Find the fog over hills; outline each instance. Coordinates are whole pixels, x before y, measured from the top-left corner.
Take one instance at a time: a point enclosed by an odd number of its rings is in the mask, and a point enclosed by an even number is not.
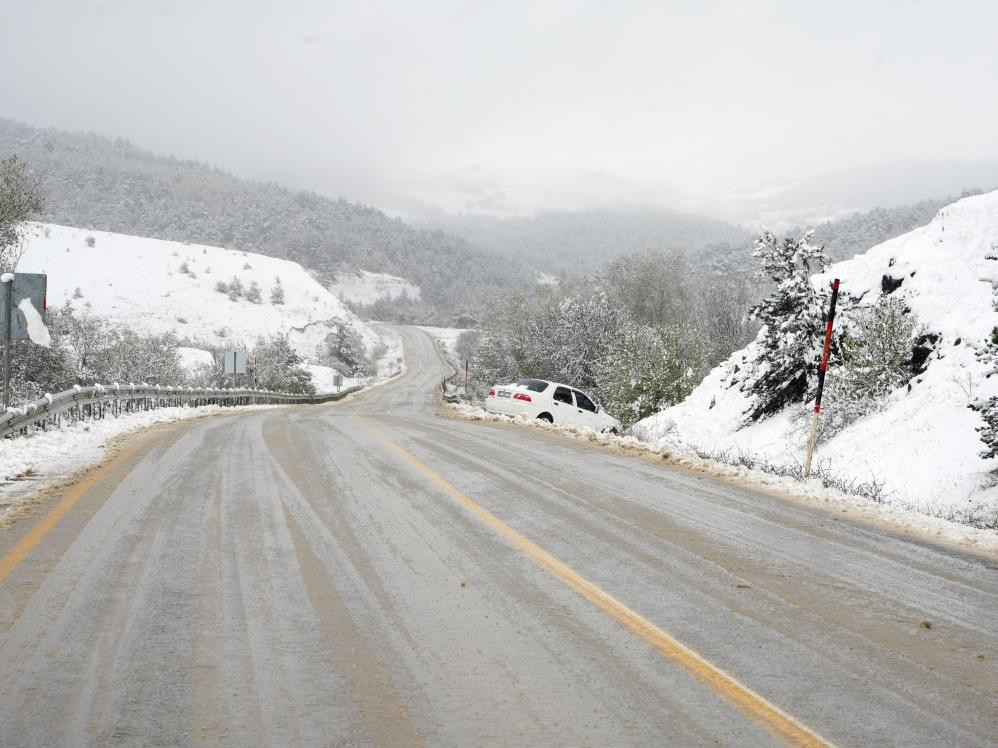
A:
[[[151,154],[121,139],[38,128],[0,119],[0,159],[16,152],[40,179],[47,202],[41,221],[150,237],[242,249],[298,262],[328,285],[339,272],[361,270],[390,273],[404,277],[421,288],[421,305],[411,311],[422,321],[447,322],[465,313],[475,314],[493,296],[528,284],[533,276],[516,265],[441,230],[414,228],[371,207],[275,185],[244,180],[204,164]]]
[[[661,209],[594,210],[542,212],[535,216],[516,218],[500,218],[483,215],[467,214],[439,219],[437,225],[468,240],[472,243],[546,273],[568,272],[587,276],[623,254],[650,249],[681,250],[694,257],[707,246],[720,243],[743,243],[749,240],[749,231],[728,223],[702,216]]]

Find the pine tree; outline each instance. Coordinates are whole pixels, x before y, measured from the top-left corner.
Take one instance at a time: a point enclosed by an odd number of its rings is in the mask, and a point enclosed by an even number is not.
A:
[[[777,412],[789,403],[805,401],[816,378],[821,355],[823,306],[828,293],[816,291],[810,280],[812,273],[824,271],[828,263],[823,247],[812,244],[813,232],[809,231],[801,238],[786,237],[781,241],[766,229],[756,240],[754,255],[762,261],[760,275],[768,276],[777,286],[776,290],[751,310],[752,316],[765,325],[756,378],[749,383],[757,398],[746,415],[752,421]]]
[[[270,297],[270,303],[273,305],[283,305],[285,302],[285,292],[281,280],[278,276],[275,280],[275,285],[271,288]]]
[[[347,376],[362,376],[372,374],[372,368],[361,335],[348,323],[341,321],[337,321],[334,330],[325,337],[323,344],[319,347],[318,356],[320,361]]]
[[[244,288],[242,282],[238,276],[234,276],[228,285],[228,293],[229,297],[232,301],[236,301],[244,295]]]

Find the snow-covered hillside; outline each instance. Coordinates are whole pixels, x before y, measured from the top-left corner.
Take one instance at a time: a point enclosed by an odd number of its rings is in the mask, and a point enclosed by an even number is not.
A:
[[[335,295],[324,288],[297,263],[242,251],[45,224],[32,224],[26,246],[26,252],[18,267],[19,271],[48,273],[48,305],[54,307],[70,301],[76,311],[87,311],[147,334],[173,331],[183,340],[238,347],[251,346],[259,336],[286,332],[299,355],[310,359],[335,320],[350,320],[371,346],[379,337],[356,318]],[[234,301],[214,289],[219,281],[230,283],[236,276],[247,291],[255,280],[260,290],[260,304],[241,298]],[[271,293],[279,280],[284,291],[284,304],[271,304]]]
[[[353,273],[338,273],[335,281],[328,288],[340,299],[346,302],[361,304],[371,304],[381,299],[395,299],[404,294],[414,301],[420,299],[420,288],[403,278],[389,274],[361,271]]]
[[[827,286],[833,276],[841,279],[843,293],[859,304],[872,304],[885,290],[897,285],[892,295],[903,300],[930,332],[940,336],[923,372],[906,388],[894,392],[883,411],[861,419],[819,447],[815,459],[829,465],[834,472],[855,481],[883,480],[891,498],[924,510],[942,512],[998,506],[998,493],[992,473],[998,465],[979,457],[982,445],[975,430],[982,420],[967,404],[998,393],[998,377],[987,378],[988,367],[975,356],[998,323],[993,303],[998,282],[998,191],[957,201],[939,212],[929,225],[882,244],[813,278],[813,283]],[[803,461],[806,437],[791,428],[792,409],[744,427],[744,416],[753,396],[727,384],[736,366],[743,369],[752,358],[754,343],[711,372],[701,385],[682,403],[637,424],[635,431],[640,438],[683,447],[695,446],[715,452],[748,452],[782,464]]]

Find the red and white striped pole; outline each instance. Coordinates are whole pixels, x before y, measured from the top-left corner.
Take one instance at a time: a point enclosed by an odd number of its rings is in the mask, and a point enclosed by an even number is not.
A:
[[[837,277],[832,283],[832,292],[827,320],[823,352],[818,377],[818,382],[813,416],[811,433],[808,445],[804,471],[805,478],[810,475],[813,455],[816,441],[818,422],[821,410],[821,403],[824,384],[826,375],[832,337],[834,318],[840,282]]]

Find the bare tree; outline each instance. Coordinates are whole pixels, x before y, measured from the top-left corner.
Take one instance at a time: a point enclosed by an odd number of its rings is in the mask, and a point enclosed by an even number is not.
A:
[[[0,272],[13,272],[23,254],[23,242],[26,222],[43,209],[44,203],[38,181],[27,172],[24,164],[15,154],[0,163]]]

